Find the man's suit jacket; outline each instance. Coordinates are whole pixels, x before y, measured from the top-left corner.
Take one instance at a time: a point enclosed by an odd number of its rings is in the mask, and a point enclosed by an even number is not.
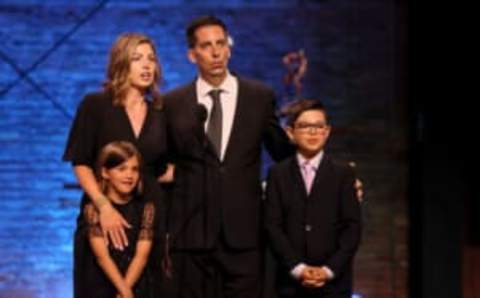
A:
[[[214,246],[221,232],[229,246],[240,249],[251,248],[258,246],[261,228],[261,201],[262,191],[260,181],[261,155],[261,145],[264,144],[274,160],[279,160],[293,154],[293,149],[278,122],[274,112],[274,95],[271,89],[255,81],[238,78],[239,91],[233,125],[223,162],[218,159],[204,131],[205,111],[199,108],[194,81],[187,85],[174,90],[164,95],[169,146],[172,150],[172,162],[176,165],[175,180],[172,192],[168,223],[173,246],[177,248],[192,249],[210,248]]]
[[[283,271],[288,273],[298,264],[302,262],[308,265],[327,266],[334,272],[335,278],[326,284],[325,289],[337,292],[351,291],[352,283],[352,261],[359,244],[361,231],[361,220],[359,203],[355,195],[353,170],[348,166],[335,162],[325,153],[317,171],[310,194],[308,196],[296,157],[289,158],[271,167],[267,183],[266,216],[265,220],[268,237],[273,250],[279,258]]]

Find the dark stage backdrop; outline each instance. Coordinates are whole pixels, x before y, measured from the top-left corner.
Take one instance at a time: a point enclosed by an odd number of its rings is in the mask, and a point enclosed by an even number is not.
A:
[[[70,165],[60,162],[66,138],[76,108],[85,93],[98,90],[104,76],[109,48],[119,34],[128,31],[138,31],[148,34],[156,41],[164,75],[163,91],[194,79],[195,69],[186,59],[184,28],[190,19],[203,14],[215,14],[225,20],[235,41],[231,69],[237,73],[265,81],[277,91],[280,104],[287,100],[282,80],[285,70],[281,60],[287,52],[303,49],[308,57],[308,71],[304,81],[303,96],[323,99],[330,111],[334,129],[328,149],[342,159],[355,161],[367,193],[364,208],[364,238],[356,263],[355,292],[365,297],[406,297],[408,264],[406,200],[407,178],[406,147],[406,108],[404,84],[405,41],[404,12],[395,0],[270,0],[138,1],[0,0],[0,297],[71,297],[72,238],[80,195]]]

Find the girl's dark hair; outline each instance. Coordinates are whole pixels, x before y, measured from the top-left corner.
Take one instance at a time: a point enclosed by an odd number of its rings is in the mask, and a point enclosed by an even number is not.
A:
[[[133,157],[136,157],[139,163],[139,171],[140,175],[139,177],[139,181],[136,188],[136,193],[140,195],[143,191],[142,172],[142,159],[140,153],[132,143],[124,141],[114,141],[104,146],[100,152],[99,156],[97,160],[95,175],[101,186],[102,192],[106,192],[106,183],[102,177],[101,172],[102,168],[111,169],[116,167]]]

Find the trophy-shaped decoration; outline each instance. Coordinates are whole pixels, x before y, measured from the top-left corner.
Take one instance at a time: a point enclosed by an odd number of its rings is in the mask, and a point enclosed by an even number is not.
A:
[[[303,49],[296,51],[290,52],[283,56],[282,61],[285,66],[287,70],[286,74],[283,77],[283,81],[284,87],[285,92],[282,104],[285,104],[294,99],[300,98],[302,94],[303,85],[302,84],[302,80],[306,74],[308,61]]]

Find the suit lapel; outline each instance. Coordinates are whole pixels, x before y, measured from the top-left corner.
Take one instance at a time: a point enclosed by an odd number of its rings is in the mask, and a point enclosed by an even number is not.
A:
[[[185,107],[180,106],[181,111],[184,108],[190,107],[190,116],[193,121],[198,121],[193,127],[198,127],[198,133],[195,133],[196,137],[202,146],[202,147],[206,147],[206,152],[218,158],[213,146],[206,134],[204,127],[204,123],[199,123],[199,105],[198,100],[196,88],[195,79],[187,88],[185,100]]]
[[[195,133],[200,143],[203,143],[206,138],[205,132],[203,127],[203,123],[200,123],[198,106],[198,102],[196,89],[195,84],[195,79],[188,87],[186,94],[188,94],[187,95],[185,99],[185,107],[190,107],[190,115],[195,123],[194,127],[198,127],[198,133]],[[182,109],[182,106],[179,106],[180,110]]]
[[[328,179],[329,170],[330,166],[330,160],[328,156],[324,155],[318,169],[317,169],[313,183],[310,194],[309,193],[308,197],[312,196],[316,193],[325,189],[329,186],[324,183],[329,180]]]
[[[198,103],[196,89],[195,85],[195,81],[192,81],[188,86],[187,92],[187,96],[185,100],[189,103],[190,106],[195,107],[197,104]]]
[[[294,173],[292,182],[294,185],[294,189],[298,191],[299,189],[301,196],[302,200],[307,198],[307,193],[305,185],[302,174],[301,175],[301,170],[298,164],[298,162],[296,156],[294,156],[290,158],[290,173]]]

